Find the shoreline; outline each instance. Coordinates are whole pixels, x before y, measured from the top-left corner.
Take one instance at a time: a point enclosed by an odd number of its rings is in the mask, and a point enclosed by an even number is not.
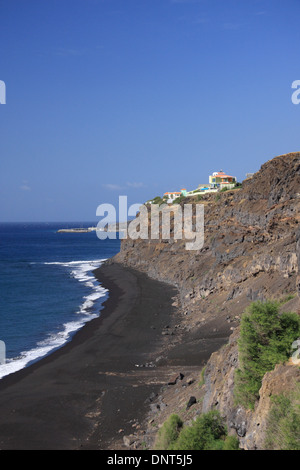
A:
[[[8,359],[0,368],[0,381],[7,376],[13,374],[26,368],[43,359],[70,342],[75,334],[83,328],[90,321],[100,316],[103,305],[108,294],[99,281],[94,275],[94,271],[104,263],[107,259],[93,260],[57,262],[42,262],[38,264],[62,266],[68,270],[64,275],[65,279],[69,276],[77,280],[77,282],[82,284],[86,294],[73,307],[73,315],[60,322],[58,317],[56,318],[57,324],[53,326],[49,331],[41,332],[40,338],[37,339],[35,344],[32,344],[28,347],[19,348],[20,352],[15,354],[15,357]],[[76,289],[80,291],[79,284]],[[64,309],[64,305],[62,305],[62,310]],[[38,263],[34,262],[29,265]]]
[[[149,397],[158,396],[163,388],[174,375],[186,370],[198,371],[208,359],[228,338],[229,332],[222,329],[214,333],[216,323],[212,322],[199,332],[194,333],[176,328],[182,320],[182,314],[174,304],[174,299],[179,299],[176,287],[152,279],[145,274],[109,260],[93,273],[104,288],[108,289],[109,295],[103,304],[100,316],[87,323],[75,333],[72,339],[62,347],[28,367],[2,378],[0,382],[0,450],[119,450],[126,449],[123,438],[139,432],[142,437],[150,407]]]
[[[174,309],[171,305],[171,299],[177,292],[174,288],[150,279],[146,275],[116,264],[104,264],[93,272],[99,281],[109,292],[109,298],[104,302],[100,317],[90,321],[79,330],[67,344],[35,363],[21,370],[2,378],[0,382],[0,449],[107,449],[111,442],[119,437],[118,430],[130,431],[132,417],[143,418],[145,411],[144,402],[153,390],[154,384],[150,382],[140,384],[140,370],[137,366],[153,360],[162,343],[161,329],[170,322]],[[146,367],[143,371],[152,371]]]

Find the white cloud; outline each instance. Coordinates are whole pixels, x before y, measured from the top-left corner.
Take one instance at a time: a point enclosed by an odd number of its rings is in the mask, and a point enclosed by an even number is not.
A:
[[[201,17],[196,19],[195,18],[194,23],[199,25],[208,23],[209,21],[208,19],[203,17],[202,19]]]
[[[123,190],[127,188],[132,188],[136,189],[140,188],[145,187],[144,183],[140,182],[127,182],[126,185],[122,185],[111,183],[102,184],[102,188],[103,187],[106,189],[113,191],[118,191]]]
[[[27,180],[23,180],[22,185],[20,187],[21,190],[24,191],[31,191],[31,187],[29,185]]]
[[[54,55],[66,57],[67,56],[81,56],[85,54],[86,53],[86,49],[76,48],[69,48],[63,47],[59,47],[53,50]]]
[[[239,23],[229,22],[228,23],[224,23],[223,25],[223,29],[230,31],[234,31],[239,29],[243,26]]]
[[[107,183],[109,184],[103,184],[102,186],[107,189],[110,190],[115,191],[124,189],[121,187],[123,186],[121,186],[117,184],[111,184]]]
[[[171,3],[176,4],[182,4],[195,3],[199,3],[203,0],[170,0]]]
[[[127,186],[133,188],[139,188],[144,187],[144,184],[141,182],[127,182]]]

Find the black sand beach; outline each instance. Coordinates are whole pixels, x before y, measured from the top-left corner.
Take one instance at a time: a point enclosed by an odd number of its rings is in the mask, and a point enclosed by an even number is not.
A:
[[[162,335],[163,328],[176,322],[177,315],[172,303],[177,290],[171,286],[151,279],[141,273],[122,267],[117,264],[103,265],[95,274],[104,287],[108,288],[110,293],[100,317],[85,325],[68,344],[33,365],[0,380],[0,449],[112,449],[116,441],[122,442],[122,436],[131,433],[133,423],[144,420],[149,405],[145,403],[150,394],[159,390],[166,380],[166,374],[173,373],[167,359],[167,353],[172,337]],[[189,363],[190,350],[181,343],[178,348],[179,357],[172,351],[173,363],[176,368],[176,361]],[[211,351],[206,350],[197,356],[197,363],[207,359]],[[162,367],[153,367],[160,355]],[[211,347],[217,349],[214,338]],[[217,342],[224,342],[221,337]]]
[[[135,366],[149,362],[156,357],[156,352],[161,346],[161,330],[172,315],[171,298],[177,292],[173,288],[150,279],[146,276],[115,265],[101,267],[96,275],[103,285],[109,289],[110,295],[99,318],[88,323],[76,334],[70,343],[29,367],[4,378],[0,382],[0,449],[105,449],[121,428],[125,431],[130,428],[129,422],[133,417],[138,419],[143,411],[143,405],[153,388],[152,380],[148,380],[153,373],[153,369],[147,368],[142,371],[148,371],[146,383],[138,384],[141,379],[134,376],[141,369]]]

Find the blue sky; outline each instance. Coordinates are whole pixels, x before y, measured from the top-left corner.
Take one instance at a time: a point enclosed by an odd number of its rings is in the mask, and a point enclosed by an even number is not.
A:
[[[222,169],[242,181],[246,173],[257,171],[263,163],[277,155],[299,150],[300,107],[291,103],[292,82],[300,78],[299,61],[300,31],[299,26],[300,0],[6,0],[0,0],[0,79],[6,83],[6,105],[0,105],[0,221],[96,221],[96,207],[103,203],[118,204],[118,195],[128,195],[128,204],[141,203],[166,191],[196,188],[199,183],[205,183],[212,172]]]

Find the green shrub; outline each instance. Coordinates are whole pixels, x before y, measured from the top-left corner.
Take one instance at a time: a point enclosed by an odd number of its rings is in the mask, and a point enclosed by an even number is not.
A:
[[[274,369],[275,365],[286,360],[290,357],[291,347],[293,341],[297,339],[300,334],[300,317],[294,313],[287,313],[279,314],[279,304],[276,302],[260,302],[258,301],[251,304],[248,310],[243,315],[241,321],[241,329],[240,338],[238,344],[240,368],[236,373],[235,378],[235,392],[236,402],[248,408],[253,409],[255,402],[259,397],[259,390],[261,386],[262,379],[266,372]]]
[[[158,432],[155,445],[155,450],[165,450],[169,449],[179,436],[179,432],[183,425],[183,423],[178,415],[172,413],[164,423]]]
[[[239,450],[239,441],[237,437],[235,436],[227,436],[224,443],[223,450]]]
[[[226,435],[226,430],[219,412],[215,411],[210,411],[210,412],[203,414],[197,418],[197,420],[193,422],[191,426],[183,427],[178,438],[171,448],[173,450],[218,450],[222,448],[224,444],[224,439]]]
[[[272,397],[273,403],[268,416],[265,446],[267,450],[300,450],[300,384],[298,383],[294,389],[288,393]]]
[[[153,198],[151,202],[154,204],[158,204],[160,205],[165,202],[167,201],[165,199],[160,197],[161,196],[155,196],[157,197]]]
[[[286,295],[279,300],[280,305],[284,305],[282,304],[286,303],[294,298],[295,298],[295,294],[288,294]]]
[[[180,204],[185,198],[186,197],[182,195],[178,197],[173,201],[173,204]]]
[[[156,439],[155,450],[238,450],[239,444],[237,437],[227,435],[227,431],[223,419],[217,409],[200,415],[190,426],[184,426],[178,415],[171,415],[165,422],[159,431]]]
[[[204,377],[206,369],[206,367],[205,365],[202,369],[202,370],[200,374],[199,387],[202,387],[204,385],[205,381]]]

